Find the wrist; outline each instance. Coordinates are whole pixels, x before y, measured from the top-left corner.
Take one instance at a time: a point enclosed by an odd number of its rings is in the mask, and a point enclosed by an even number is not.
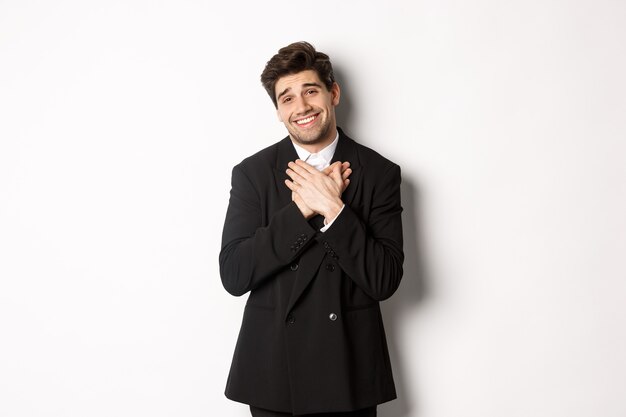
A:
[[[320,213],[324,216],[324,224],[327,224],[334,220],[341,211],[343,207],[343,202],[339,199],[337,200],[332,202],[324,213]]]

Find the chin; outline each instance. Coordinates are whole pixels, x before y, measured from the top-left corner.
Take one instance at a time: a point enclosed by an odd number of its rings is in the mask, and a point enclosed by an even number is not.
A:
[[[304,137],[299,135],[292,135],[297,142],[304,144],[315,144],[319,143],[323,141],[323,139],[321,135],[311,138]]]
[[[328,129],[324,129],[323,131],[319,132],[300,132],[294,129],[290,131],[291,136],[296,142],[307,145],[312,145],[320,143],[325,141],[325,140],[328,135]]]

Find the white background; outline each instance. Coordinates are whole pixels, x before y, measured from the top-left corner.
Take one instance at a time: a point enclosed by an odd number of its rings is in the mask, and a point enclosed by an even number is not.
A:
[[[378,408],[381,417],[623,417],[626,413],[626,234],[626,3],[620,0],[407,1],[225,2],[168,0],[56,1],[0,1],[0,411],[2,417],[248,416],[246,406],[225,399],[223,392],[245,300],[227,295],[220,283],[217,260],[233,164],[286,135],[258,78],[266,62],[282,45],[306,39],[331,56],[343,91],[338,120],[347,133],[402,166],[406,272],[399,292],[383,305],[399,399]]]

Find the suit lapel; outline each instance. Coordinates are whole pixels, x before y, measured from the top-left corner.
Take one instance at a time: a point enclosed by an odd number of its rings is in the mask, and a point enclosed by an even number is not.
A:
[[[352,170],[350,177],[350,183],[342,195],[342,201],[347,205],[351,204],[360,186],[361,172],[362,168],[360,162],[354,140],[350,138],[338,127],[339,135],[339,140],[332,162],[339,161],[345,162],[348,161]]]
[[[286,186],[284,181],[289,178],[286,172],[288,162],[297,160],[298,156],[289,136],[286,137],[278,143],[278,149],[274,171],[275,181],[280,201],[278,206],[283,207],[291,202],[291,190]]]

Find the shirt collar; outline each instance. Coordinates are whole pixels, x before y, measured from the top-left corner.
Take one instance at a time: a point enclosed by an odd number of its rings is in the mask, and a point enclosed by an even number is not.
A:
[[[338,143],[339,135],[339,131],[331,144],[324,148],[316,154],[318,157],[324,159],[329,166],[334,154]],[[313,154],[292,141],[292,143],[298,155],[299,159],[306,161]]]

